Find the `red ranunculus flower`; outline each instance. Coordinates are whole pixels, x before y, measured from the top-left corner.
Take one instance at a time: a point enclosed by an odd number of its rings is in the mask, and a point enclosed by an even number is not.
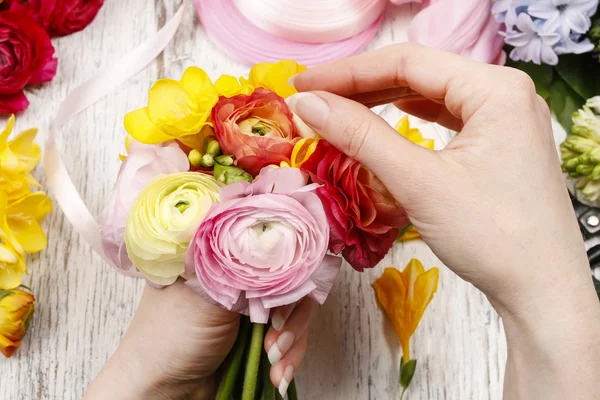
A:
[[[0,113],[13,113],[24,110],[29,103],[22,89],[27,85],[50,81],[55,76],[57,67],[57,59],[53,57],[54,49],[46,32],[27,15],[21,12],[9,10],[0,12]]]
[[[408,219],[404,210],[395,200],[383,184],[371,171],[324,140],[320,140],[315,151],[300,168],[311,176],[312,181],[323,185],[317,189],[317,193],[323,203],[331,229],[330,236],[329,250],[336,254],[342,253],[345,259],[358,271],[374,267],[388,252],[398,235],[400,228],[407,225]]]
[[[11,0],[11,10],[23,11],[27,13],[39,24],[46,29],[51,36],[64,36],[82,30],[93,21],[102,5],[104,0]]]
[[[294,144],[301,139],[296,133],[292,120],[292,115],[283,98],[273,92],[260,88],[249,95],[239,95],[229,98],[221,97],[213,109],[212,116],[216,137],[224,154],[233,154],[237,166],[256,176],[262,168],[268,165],[279,165],[282,161],[289,162]]]

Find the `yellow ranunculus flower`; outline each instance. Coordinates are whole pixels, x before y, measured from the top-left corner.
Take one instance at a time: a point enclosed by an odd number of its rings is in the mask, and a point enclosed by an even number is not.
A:
[[[275,166],[273,167],[290,168],[300,168],[304,162],[306,162],[315,151],[318,143],[319,139],[303,138],[294,145],[290,159],[290,163],[282,161],[279,166]]]
[[[291,77],[307,69],[306,66],[301,65],[291,60],[285,60],[275,63],[260,63],[253,66],[250,72],[248,80],[240,78],[241,85],[249,84],[255,87],[261,87],[272,91],[284,98],[288,97],[297,92],[294,86],[290,85],[288,81]]]
[[[156,81],[149,92],[148,101],[148,106],[128,113],[125,117],[124,124],[127,131],[134,139],[147,144],[157,144],[173,139],[177,139],[186,144],[190,142],[195,143],[193,136],[198,134],[206,123],[214,106],[218,102],[219,93],[204,70],[196,67],[188,67],[179,81],[164,78]]]
[[[41,157],[41,148],[37,144],[33,142],[37,133],[37,129],[33,128],[20,132],[14,139],[7,141],[13,129],[15,120],[14,114],[9,119],[7,124],[0,134],[0,191],[6,193],[9,201],[17,199],[30,192],[30,185],[41,186],[30,173],[39,161]]]
[[[7,210],[8,206],[6,193],[0,192],[0,289],[11,289],[17,287],[21,284],[23,274],[27,272],[24,251],[22,247],[11,230],[7,222]]]
[[[404,117],[399,120],[395,127],[396,130],[403,136],[412,142],[422,147],[432,150],[434,149],[434,140],[425,138],[424,139],[419,129],[415,128],[410,128],[409,117],[405,115]]]
[[[184,172],[162,176],[153,181],[140,193],[132,207],[127,221],[125,239],[128,256],[144,276],[151,282],[161,285],[168,285],[174,283],[178,277],[185,273],[184,258],[188,248],[189,242],[208,212],[212,204],[219,201],[219,188],[215,179],[211,176],[195,172]]]
[[[215,82],[215,87],[218,93],[223,96],[228,97],[232,97],[240,94],[249,95],[253,92],[255,88],[247,81],[240,83],[235,77],[228,75],[221,75]]]
[[[420,261],[416,259],[412,259],[402,272],[394,268],[388,267],[379,279],[372,284],[378,302],[383,309],[398,335],[403,351],[403,358],[406,362],[411,359],[410,352],[410,339],[417,327],[424,312],[437,290],[439,275],[439,270],[435,267],[425,271]]]
[[[42,192],[30,193],[19,199],[9,203],[6,212],[6,217],[8,226],[23,249],[27,253],[35,253],[40,251],[46,247],[47,241],[45,233],[40,225],[40,221],[52,210],[52,203],[46,194]]]
[[[11,290],[0,290],[0,352],[6,357],[11,357],[15,350],[20,346],[20,342],[25,335],[34,312],[34,303],[35,299],[33,294],[17,289]]]

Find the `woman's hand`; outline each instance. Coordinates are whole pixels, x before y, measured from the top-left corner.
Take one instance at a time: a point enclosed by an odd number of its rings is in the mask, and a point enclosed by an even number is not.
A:
[[[212,376],[228,354],[237,336],[239,325],[239,314],[228,311],[200,298],[180,280],[174,284],[163,289],[156,289],[149,286],[145,287],[138,309],[131,324],[118,348],[94,382],[90,385],[85,399],[214,399],[216,383]],[[305,346],[294,344],[287,349],[280,349],[279,362],[274,365],[271,374],[275,385],[279,386],[287,366],[292,365],[294,369],[299,366],[305,356]],[[293,336],[305,341],[305,324],[291,324],[299,318],[307,324],[313,308],[309,307],[308,314],[299,305],[288,318],[289,323],[284,324],[287,311],[275,311],[275,319],[281,332],[287,331]],[[267,335],[266,342],[278,335],[272,327]],[[272,350],[270,354],[273,358],[278,355]],[[267,351],[271,349],[270,341]]]
[[[589,398],[590,393],[600,393],[600,387],[593,372],[600,369],[600,307],[592,286],[589,267],[582,240],[562,175],[553,139],[548,107],[536,93],[533,83],[525,73],[509,68],[487,65],[411,44],[402,44],[308,70],[295,77],[294,84],[301,91],[288,101],[292,110],[335,146],[362,162],[378,176],[407,211],[411,220],[424,239],[444,264],[485,293],[504,320],[509,348],[506,394],[526,398]],[[433,152],[410,143],[367,107],[393,102],[406,112],[461,132],[443,151]]]

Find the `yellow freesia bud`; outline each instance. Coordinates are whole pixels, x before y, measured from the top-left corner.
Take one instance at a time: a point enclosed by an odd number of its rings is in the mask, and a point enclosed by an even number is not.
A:
[[[420,238],[420,235],[414,226],[413,227],[411,223],[411,226],[407,229],[399,236],[398,240],[401,241],[408,241]]]
[[[179,81],[171,79],[159,79],[150,89],[148,99],[148,106],[128,113],[125,117],[124,124],[127,131],[134,139],[147,144],[157,144],[173,139],[177,139],[193,148],[197,140],[194,136],[198,135],[205,124],[219,96],[217,90],[204,70],[196,67],[189,67]]]
[[[0,290],[0,352],[6,357],[11,357],[16,348],[20,347],[20,342],[25,335],[34,312],[34,303],[35,299],[33,294],[17,289],[10,290]]]
[[[125,239],[128,256],[144,276],[151,282],[161,285],[168,285],[174,283],[185,272],[184,257],[187,251],[189,242],[213,203],[219,201],[219,188],[215,179],[211,176],[195,172],[184,172],[162,176],[151,183],[140,193],[132,207],[127,221]]]
[[[412,259],[402,272],[394,268],[386,268],[382,276],[372,284],[378,302],[392,324],[399,338],[403,352],[403,358],[406,362],[411,359],[410,352],[410,340],[420,321],[426,308],[433,298],[438,286],[439,270],[435,267],[425,271],[420,261],[416,259]]]
[[[240,78],[241,85],[249,84],[255,87],[261,87],[272,91],[284,98],[288,97],[297,92],[294,86],[290,85],[288,81],[291,77],[305,70],[306,66],[301,65],[291,60],[285,60],[275,63],[260,63],[253,66],[250,72],[248,80]]]
[[[7,210],[8,206],[6,193],[0,192],[0,289],[11,289],[17,287],[21,284],[23,274],[27,272],[24,250],[11,230],[7,222]]]
[[[415,128],[410,128],[409,117],[405,115],[404,117],[399,120],[395,127],[396,130],[403,136],[412,142],[422,147],[432,150],[434,149],[434,140],[425,138],[424,139],[419,129]]]

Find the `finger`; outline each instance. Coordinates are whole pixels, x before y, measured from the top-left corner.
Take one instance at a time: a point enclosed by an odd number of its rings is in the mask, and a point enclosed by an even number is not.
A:
[[[306,355],[308,336],[308,332],[305,332],[287,353],[283,358],[271,367],[270,375],[273,385],[277,387],[282,397],[284,398],[290,383],[294,377]]]
[[[431,171],[438,171],[440,161],[434,152],[416,145],[400,135],[384,120],[362,105],[351,100],[326,92],[296,93],[289,98],[288,105],[301,119],[310,125],[330,143],[349,156],[358,160],[378,176],[395,198],[405,206],[409,204],[413,195],[422,185],[422,181],[433,182],[434,178],[425,175],[436,175]]]
[[[298,305],[294,310],[280,331],[278,331],[271,327],[265,336],[264,347],[270,361],[273,365],[280,360],[292,347],[297,340],[305,333],[308,328],[310,320],[318,305],[313,299],[306,297],[300,301]]]
[[[271,317],[271,325],[276,331],[280,331],[294,309],[296,305],[296,303],[291,304],[276,308]]]
[[[372,52],[312,68],[294,77],[294,85],[301,91],[323,90],[347,97],[362,93],[375,92],[392,88],[407,87],[429,99],[444,103],[452,115],[466,123],[488,97],[500,93],[506,94],[505,101],[515,89],[522,90],[523,84],[533,86],[526,79],[524,74],[510,68],[492,66],[467,59],[460,56],[428,48],[412,43],[405,43],[376,50]]]
[[[399,88],[391,88],[380,90],[375,92],[359,93],[349,96],[349,98],[370,107],[369,104],[374,104],[379,105],[384,104],[388,104],[400,99],[415,98],[422,98],[424,97],[407,87],[401,87]]]
[[[462,130],[463,124],[461,120],[453,116],[444,105],[427,99],[413,99],[409,100],[405,99],[394,101],[394,105],[404,112],[425,120],[439,124],[449,129],[457,131]]]

